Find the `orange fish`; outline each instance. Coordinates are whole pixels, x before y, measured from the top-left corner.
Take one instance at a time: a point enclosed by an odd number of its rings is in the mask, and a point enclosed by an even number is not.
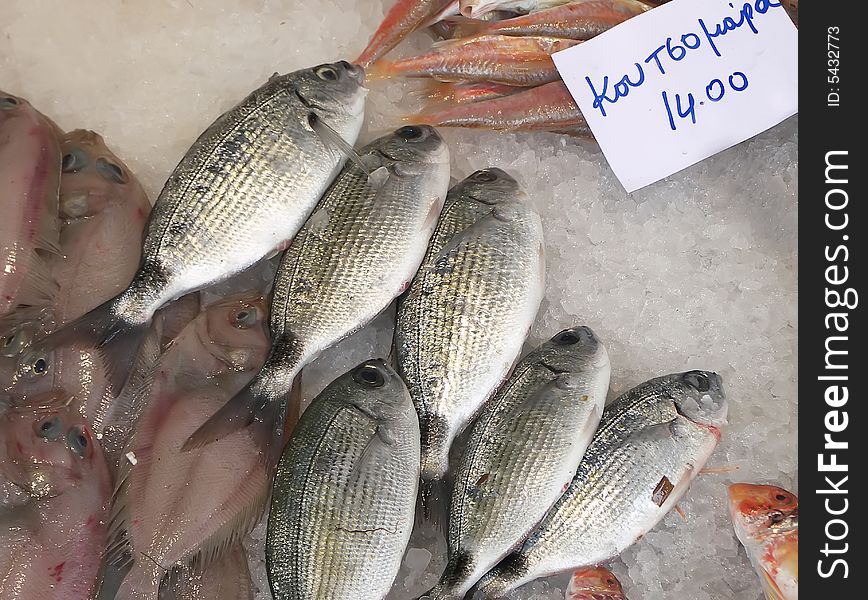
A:
[[[457,35],[465,35],[482,33],[521,36],[533,35],[558,37],[579,40],[587,40],[637,15],[650,10],[648,6],[637,0],[580,0],[578,1],[505,20],[490,22],[468,19],[452,18],[453,22],[458,22]]]
[[[798,498],[790,492],[776,486],[739,483],[729,486],[729,507],[737,537],[744,546],[751,561],[759,575],[767,600],[798,600]]]
[[[450,0],[398,0],[387,13],[381,25],[375,32],[368,45],[355,62],[366,68],[397,45],[407,36],[439,13],[450,4]]]
[[[506,96],[477,102],[460,104],[442,109],[428,107],[417,115],[406,117],[406,121],[412,123],[426,123],[443,127],[464,127],[511,131],[552,131],[585,137],[591,137],[590,130],[582,114],[563,82],[557,81]]]
[[[525,89],[517,87],[485,82],[477,83],[464,83],[434,82],[427,90],[426,95],[430,100],[448,105],[449,103],[462,104],[497,98],[512,94]]]
[[[621,584],[612,572],[603,566],[594,566],[579,569],[573,572],[570,582],[565,594],[565,600],[626,600]]]
[[[435,44],[430,51],[414,57],[392,61],[380,61],[367,70],[368,80],[400,76],[405,77],[429,77],[442,81],[490,82],[515,86],[529,87],[558,80],[559,75],[551,58],[552,54],[580,43],[574,40],[537,36],[518,37],[495,35],[482,35],[469,38],[442,41]]]

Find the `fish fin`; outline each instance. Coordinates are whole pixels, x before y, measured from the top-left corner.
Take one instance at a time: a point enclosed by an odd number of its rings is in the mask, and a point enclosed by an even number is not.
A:
[[[155,318],[159,317],[162,323],[162,335],[160,341],[161,347],[165,348],[201,311],[201,298],[199,292],[194,292],[183,296],[174,302],[157,312]]]
[[[448,506],[449,490],[445,479],[428,480],[423,478],[420,482],[416,513],[416,521],[417,525],[425,523],[432,526],[441,533],[445,534],[448,523]]]
[[[26,276],[21,287],[15,295],[15,304],[22,306],[45,306],[51,304],[58,291],[58,285],[51,272],[51,267],[45,256],[38,251],[32,251],[29,256]]]
[[[315,113],[311,112],[308,119],[309,124],[312,129],[327,146],[332,146],[342,153],[365,173],[370,176],[371,171],[359,155],[352,146],[352,145],[345,141],[342,136],[331,127]]]
[[[270,494],[270,485],[251,486],[239,486],[240,493],[231,498],[239,509],[232,518],[227,521],[207,539],[200,544],[197,553],[189,560],[188,567],[194,571],[204,570],[216,560],[221,557],[233,547],[241,544],[244,538],[250,533],[260,520]],[[270,481],[272,476],[268,475],[266,480]]]
[[[104,451],[114,470],[119,473],[130,465],[130,457],[125,458],[125,454],[130,451],[137,435],[141,435],[139,429],[141,418],[150,402],[154,379],[154,373],[161,355],[160,341],[162,336],[158,322],[149,329],[140,348],[132,371],[120,394],[111,404],[106,414],[103,425],[105,431],[112,430],[118,433],[104,438]]]
[[[269,466],[276,464],[281,452],[284,441],[283,430],[283,423],[286,413],[286,398],[273,399],[253,388],[259,377],[249,383],[195,431],[190,436],[180,449],[185,452],[202,447],[249,426],[254,426],[254,438],[263,451],[262,456]]]
[[[289,440],[300,417],[303,398],[302,391],[302,375],[303,371],[300,371],[293,381],[291,389],[288,395],[286,415],[283,428],[283,438],[286,443]],[[282,455],[283,448],[279,451]]]
[[[369,175],[368,180],[369,185],[374,189],[379,189],[383,187],[388,180],[391,174],[389,168],[385,166],[382,166],[372,171]]]
[[[488,26],[490,26],[490,22],[485,20],[472,18],[460,14],[447,17],[443,20],[451,26],[454,37],[463,38],[470,37],[485,32]]]

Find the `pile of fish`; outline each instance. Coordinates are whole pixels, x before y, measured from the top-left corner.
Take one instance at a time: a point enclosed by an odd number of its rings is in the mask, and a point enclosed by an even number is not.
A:
[[[369,79],[404,77],[423,78],[429,82],[423,93],[429,101],[419,113],[405,118],[407,123],[425,123],[443,127],[464,127],[511,131],[547,131],[582,137],[593,137],[588,125],[556,69],[550,55],[592,38],[668,0],[397,0],[357,61],[367,69]],[[391,60],[382,58],[411,32],[427,27],[436,38],[443,38],[421,55]],[[783,4],[797,24],[798,0],[791,0]]]
[[[130,170],[90,131],[65,133],[21,98],[0,91],[0,180],[9,217],[0,227],[2,311],[0,315],[0,513],[0,597],[12,599],[251,598],[252,588],[241,544],[270,503],[265,553],[274,598],[384,598],[395,579],[416,518],[440,522],[448,536],[448,566],[426,598],[458,598],[474,593],[497,599],[535,578],[610,561],[656,525],[687,491],[718,443],[728,408],[720,376],[695,370],[652,378],[606,404],[611,364],[605,347],[589,327],[572,325],[518,360],[544,294],[545,247],[541,222],[514,177],[496,168],[481,169],[450,188],[450,150],[433,126],[405,126],[354,150],[364,120],[364,68],[340,61],[273,77],[204,130],[170,176],[152,209]],[[389,361],[373,357],[337,378],[301,413],[298,374],[324,350],[367,324],[397,301],[393,355]],[[271,289],[242,290],[206,304],[199,294],[281,253]],[[612,575],[585,569],[574,576],[573,597],[620,591]],[[758,537],[756,518],[739,529]]]

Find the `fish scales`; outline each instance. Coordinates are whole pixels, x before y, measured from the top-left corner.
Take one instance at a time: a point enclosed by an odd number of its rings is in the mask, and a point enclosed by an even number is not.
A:
[[[535,317],[541,299],[544,274],[544,254],[542,230],[538,215],[519,201],[524,195],[510,176],[496,168],[478,172],[451,190],[425,259],[407,294],[399,303],[395,341],[399,371],[405,379],[419,414],[423,440],[423,478],[429,481],[441,478],[448,467],[448,450],[454,438],[505,378]],[[498,188],[492,191],[481,191],[479,184]]]
[[[348,164],[323,197],[314,214],[283,254],[274,283],[270,323],[273,345],[266,363],[252,383],[206,425],[210,428],[230,427],[237,414],[247,415],[259,411],[271,415],[281,412],[284,400],[298,371],[325,349],[365,325],[389,305],[407,286],[422,260],[448,189],[449,157],[447,145],[433,128],[409,126],[378,139],[359,151],[371,175],[354,163]],[[281,421],[279,416],[261,419],[264,424]],[[279,445],[266,438],[263,442],[279,452]],[[196,434],[196,440],[208,437],[207,428]]]
[[[381,598],[386,595],[398,571],[411,530],[419,470],[419,441],[418,422],[405,387],[396,373],[381,361],[372,359],[334,381],[312,402],[301,418],[279,464],[276,475],[267,538],[267,555],[269,579],[275,599],[338,598]]]
[[[712,373],[693,371],[650,380],[619,397],[605,411],[598,430],[566,492],[552,507],[525,543],[485,576],[476,587],[487,598],[501,598],[509,591],[535,578],[582,566],[598,564],[616,556],[654,526],[682,496],[717,444],[720,434],[716,427],[725,416],[726,407],[719,376]],[[652,496],[665,477],[675,487],[656,502]],[[686,409],[712,424],[694,421],[682,414],[691,399],[697,408]],[[680,382],[704,377],[704,392]],[[711,398],[711,404],[703,407],[703,393]]]
[[[450,509],[449,539],[449,562],[438,584],[425,597],[437,599],[463,597],[475,581],[525,538],[569,484],[600,420],[609,383],[610,367],[607,351],[588,327],[575,327],[561,332],[533,351],[518,364],[507,382],[485,406],[471,429],[457,468]]]

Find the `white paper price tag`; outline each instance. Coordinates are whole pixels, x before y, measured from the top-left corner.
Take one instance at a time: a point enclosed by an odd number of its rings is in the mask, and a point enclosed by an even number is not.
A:
[[[585,117],[617,177],[629,193],[661,179],[774,126],[797,111],[797,31],[781,4],[773,0],[675,0],[633,18],[582,44],[553,55],[555,65]]]

